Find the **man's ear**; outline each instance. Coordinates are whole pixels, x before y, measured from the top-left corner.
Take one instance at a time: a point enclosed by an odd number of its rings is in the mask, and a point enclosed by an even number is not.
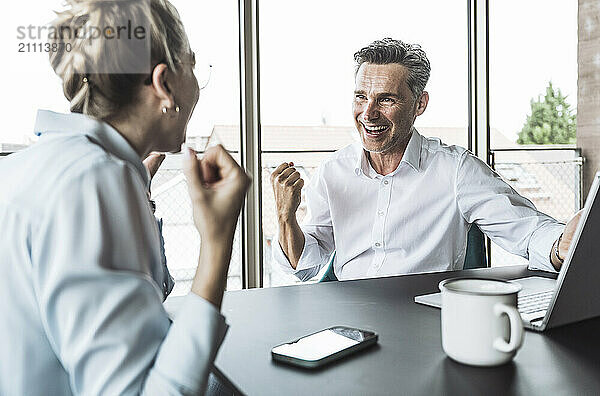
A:
[[[429,99],[429,96],[427,91],[423,91],[416,103],[415,113],[415,117],[420,115],[423,114],[427,107]]]
[[[168,77],[169,73],[167,65],[163,63],[160,63],[153,69],[152,74],[152,88],[157,98],[159,99],[161,107],[165,107],[169,109],[173,107],[175,102],[169,85],[169,81]]]

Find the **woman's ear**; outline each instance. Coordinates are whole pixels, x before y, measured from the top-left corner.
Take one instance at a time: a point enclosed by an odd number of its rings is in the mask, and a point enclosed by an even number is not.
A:
[[[164,63],[160,63],[153,69],[152,74],[152,88],[157,98],[159,99],[161,107],[165,107],[168,109],[172,108],[175,104],[174,98],[169,86],[169,81],[170,81],[168,77],[169,73],[168,67]]]

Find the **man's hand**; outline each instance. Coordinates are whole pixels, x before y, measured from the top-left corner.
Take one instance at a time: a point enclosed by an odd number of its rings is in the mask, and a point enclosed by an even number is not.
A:
[[[560,243],[558,246],[559,260],[556,260],[553,252],[552,257],[553,258],[552,263],[555,269],[559,270],[562,265],[562,261],[566,258],[570,246],[576,229],[581,217],[583,210],[580,210],[570,219],[566,225],[561,238],[560,239]]]
[[[286,222],[295,217],[296,211],[299,206],[301,199],[301,190],[304,185],[304,181],[301,177],[299,172],[293,167],[293,162],[280,164],[271,175],[271,181],[273,189],[279,222]]]
[[[290,263],[292,268],[296,268],[304,247],[305,242],[303,233],[297,222],[296,215],[301,199],[301,190],[304,185],[304,180],[300,177],[300,173],[293,167],[293,162],[288,163],[283,163],[276,168],[271,175],[271,181],[273,188],[279,225],[279,244]]]
[[[150,179],[152,179],[154,175],[155,175],[165,158],[165,155],[160,153],[150,153],[147,158],[143,160],[143,164],[147,169],[150,175]]]

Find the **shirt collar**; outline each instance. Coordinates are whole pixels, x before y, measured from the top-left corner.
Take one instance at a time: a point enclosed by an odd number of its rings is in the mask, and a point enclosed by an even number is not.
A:
[[[420,166],[422,142],[422,137],[414,127],[412,127],[411,132],[412,134],[402,159],[400,163],[404,162],[410,165],[415,171],[420,172]],[[371,167],[364,149],[359,142],[359,153],[355,168],[356,175],[368,175]],[[392,172],[392,175],[396,173],[396,171]]]
[[[37,136],[49,133],[56,133],[76,135],[84,135],[110,153],[123,160],[128,162],[133,165],[140,175],[146,186],[149,188],[150,179],[147,169],[143,164],[138,154],[122,135],[116,130],[108,124],[104,122],[79,113],[67,113],[69,114],[58,113],[46,110],[38,110],[34,131]]]
[[[422,142],[422,138],[416,129],[417,128],[412,127],[412,134],[402,159],[402,162],[408,163],[415,171],[420,172],[420,165]]]

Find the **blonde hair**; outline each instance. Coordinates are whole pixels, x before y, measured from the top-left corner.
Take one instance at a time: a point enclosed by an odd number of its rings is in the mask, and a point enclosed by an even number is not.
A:
[[[175,63],[181,61],[184,55],[190,51],[188,39],[178,13],[174,6],[167,0],[67,0],[68,9],[57,13],[57,18],[50,24],[50,31],[54,31],[54,35],[49,35],[49,42],[57,51],[50,51],[50,62],[56,74],[62,79],[64,96],[70,101],[70,111],[86,114],[99,119],[106,119],[114,115],[121,109],[134,102],[138,91],[144,80],[148,78],[157,63],[164,63],[175,72]],[[125,15],[134,20],[145,21],[149,28],[149,55],[148,75],[137,71],[128,73],[128,65],[141,62],[126,44],[115,44],[115,39],[110,40],[105,37],[92,37],[88,34],[64,35],[65,31],[72,32],[82,28],[115,26]],[[100,70],[96,67],[101,62],[113,71]]]

